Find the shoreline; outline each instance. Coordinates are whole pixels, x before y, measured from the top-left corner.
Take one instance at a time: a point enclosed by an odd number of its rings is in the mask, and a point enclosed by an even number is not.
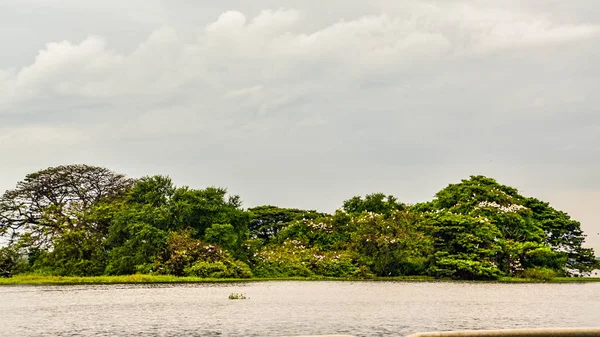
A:
[[[297,277],[275,278],[256,278],[240,279],[185,277],[181,277],[165,275],[156,275],[136,274],[134,275],[110,276],[90,276],[86,277],[66,276],[22,275],[17,275],[10,278],[0,278],[0,286],[37,285],[107,285],[112,284],[116,285],[121,284],[179,284],[214,283],[239,283],[285,281],[329,281],[352,282],[381,282],[392,281],[415,282],[446,282],[469,283],[525,283],[529,284],[540,283],[581,283],[600,282],[600,278],[594,277],[585,278],[575,277],[560,277],[549,280],[526,279],[520,278],[511,278],[507,277],[496,280],[469,280],[437,279],[427,276],[376,277],[374,278],[350,278],[328,277]]]

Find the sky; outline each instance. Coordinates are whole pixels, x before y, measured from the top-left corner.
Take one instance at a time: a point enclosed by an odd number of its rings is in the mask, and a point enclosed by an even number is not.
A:
[[[246,207],[267,204],[332,212],[351,196],[382,191],[410,204],[431,199],[437,190],[473,175],[486,175],[519,189],[522,194],[542,198],[581,222],[590,246],[600,252],[600,223],[596,212],[600,198],[600,11],[597,0],[514,0],[494,1],[472,0],[341,0],[313,1],[222,0],[217,2],[190,0],[2,0],[0,8],[0,192],[11,188],[28,173],[52,166],[77,163],[103,166],[133,177],[158,174],[170,175],[177,184],[200,188],[219,185],[242,197]]]

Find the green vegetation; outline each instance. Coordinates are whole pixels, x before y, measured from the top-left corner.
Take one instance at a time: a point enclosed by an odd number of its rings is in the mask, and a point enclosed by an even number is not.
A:
[[[223,279],[192,277],[180,277],[168,275],[155,275],[135,274],[133,275],[105,276],[88,276],[84,277],[72,276],[56,276],[34,275],[19,275],[9,278],[0,278],[0,285],[19,285],[23,284],[36,285],[58,285],[63,284],[67,285],[72,284],[123,284],[178,283],[220,282],[231,282],[248,281],[241,279]]]
[[[246,294],[236,293],[231,293],[228,298],[231,300],[243,299],[247,299],[248,298],[244,295]]]
[[[186,277],[180,277],[168,275],[154,275],[142,274],[111,276],[88,276],[84,277],[70,276],[51,276],[26,274],[28,275],[18,275],[8,278],[0,278],[0,285],[65,285],[94,284],[98,285],[109,284],[169,284],[192,283],[228,283],[286,281],[338,281],[342,282],[349,281],[391,281],[414,282],[442,282],[453,281],[446,279],[437,279],[431,276],[409,276],[387,277],[375,277],[368,280],[356,278],[340,278],[317,276],[312,277],[262,278],[238,279],[216,278]],[[600,282],[600,278],[592,278],[558,277],[551,280],[546,280],[523,278],[502,277],[497,280],[479,281],[468,281],[471,282],[489,282],[512,283],[577,283]]]
[[[201,189],[174,186],[169,176],[153,176],[131,179],[105,168],[83,165],[70,165],[51,168],[30,174],[13,189],[0,196],[0,239],[7,243],[0,250],[0,275],[13,277],[0,280],[0,284],[39,283],[86,283],[191,282],[223,280],[310,279],[444,279],[508,281],[539,281],[589,280],[573,276],[586,275],[599,266],[593,251],[582,246],[585,237],[578,222],[543,201],[520,195],[516,189],[499,184],[491,178],[476,176],[448,186],[437,193],[432,201],[413,205],[402,204],[395,197],[377,193],[345,200],[333,215],[306,210],[266,206],[244,209],[240,197],[216,187]]]

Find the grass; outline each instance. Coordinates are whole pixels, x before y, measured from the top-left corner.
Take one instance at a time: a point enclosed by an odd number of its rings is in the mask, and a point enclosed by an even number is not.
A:
[[[583,283],[600,282],[600,278],[594,277],[587,278],[571,277],[556,277],[549,280],[532,279],[524,278],[517,278],[505,277],[498,280],[499,282],[508,283]]]
[[[236,282],[247,281],[243,279],[211,279],[195,277],[181,277],[165,275],[154,275],[137,274],[133,275],[109,276],[75,277],[77,276],[57,276],[35,275],[19,275],[9,278],[0,278],[0,285],[67,285],[90,284],[130,284],[171,283],[187,283],[210,282]]]
[[[17,275],[10,278],[0,278],[0,285],[74,285],[97,284],[155,284],[186,283],[214,283],[249,282],[272,281],[411,281],[415,282],[432,281],[443,281],[464,282],[466,281],[441,280],[437,280],[432,277],[426,276],[380,277],[368,279],[337,278],[335,277],[317,277],[261,278],[239,279],[223,279],[191,277],[181,277],[165,275],[153,275],[137,274],[135,275],[79,277],[71,276],[22,275]],[[546,281],[533,279],[511,278],[502,278],[498,280],[488,282],[515,283],[571,283],[600,282],[600,278],[571,278],[559,277]]]

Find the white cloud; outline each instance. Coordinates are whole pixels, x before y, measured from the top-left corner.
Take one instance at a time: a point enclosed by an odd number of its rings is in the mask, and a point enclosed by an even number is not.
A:
[[[304,14],[300,11],[292,9],[279,9],[277,10],[263,10],[254,18],[252,20],[248,26],[249,31],[265,34],[271,34],[284,32],[288,29],[293,27],[303,18]]]
[[[294,9],[264,10],[252,19],[237,11],[225,12],[194,39],[167,26],[157,29],[130,54],[117,53],[102,37],[91,36],[79,43],[65,41],[48,43],[39,53],[32,64],[23,68],[15,76],[6,71],[0,74],[0,84],[5,94],[2,99],[5,107],[12,102],[11,114],[41,98],[63,105],[70,100],[95,99],[94,104],[131,104],[135,99],[139,108],[156,110],[153,105],[169,101],[171,114],[162,119],[172,119],[174,115],[198,106],[196,114],[236,118],[250,123],[254,112],[263,116],[304,100],[333,95],[346,95],[351,86],[375,83],[379,86],[404,86],[408,90],[414,90],[415,83],[428,87],[443,86],[454,79],[443,80],[431,69],[453,62],[468,62],[476,57],[513,48],[533,47],[594,37],[600,26],[588,24],[554,24],[546,17],[519,11],[450,4],[446,6],[413,4],[406,8],[412,11],[409,16],[373,15],[335,22],[317,31],[305,31],[295,28],[306,14]],[[405,80],[414,76],[421,77],[416,83]],[[164,124],[160,119],[153,118],[158,128]],[[210,107],[220,111],[204,111],[201,107]]]
[[[9,71],[4,71],[0,69],[0,92],[2,93],[0,96],[0,112],[7,108],[6,104],[10,101],[14,101],[15,93],[16,89],[14,83],[15,83],[14,74]]]
[[[77,44],[67,41],[49,43],[40,51],[33,64],[19,71],[13,89],[21,95],[47,95],[95,97],[110,97],[128,94],[151,95],[168,95],[189,84],[220,88],[221,91],[230,91],[241,85],[262,86],[268,91],[269,83],[310,81],[312,77],[342,80],[353,80],[384,73],[394,73],[426,68],[433,62],[514,47],[532,46],[588,38],[597,33],[599,28],[595,25],[554,25],[545,18],[527,17],[520,13],[491,12],[471,7],[450,7],[445,10],[429,6],[418,6],[418,11],[408,20],[387,15],[370,16],[334,23],[318,31],[293,33],[286,29],[297,23],[302,14],[295,10],[262,11],[259,15],[249,20],[242,13],[234,11],[225,12],[214,22],[206,26],[205,32],[195,41],[186,41],[171,27],[164,27],[155,31],[132,54],[124,55],[112,51],[101,37],[90,37]]]
[[[47,44],[45,49],[41,50],[32,65],[24,68],[19,72],[15,84],[17,91],[31,95],[46,95],[50,94],[69,95],[79,92],[80,94],[94,96],[102,94],[101,90],[90,90],[89,86],[93,86],[106,77],[107,73],[114,71],[117,65],[122,61],[122,57],[106,50],[106,43],[100,38],[91,36],[76,46],[67,41]]]
[[[0,128],[0,149],[7,151],[10,150],[18,150],[24,147],[32,147],[49,146],[54,147],[66,145],[71,145],[80,142],[84,142],[86,138],[84,134],[75,129],[67,127],[52,127],[40,125],[38,126],[30,126],[6,129]]]
[[[220,16],[216,22],[209,24],[206,28],[206,32],[218,34],[220,33],[229,34],[233,34],[238,33],[244,29],[246,25],[246,17],[241,13],[237,11],[229,11],[224,13]]]

